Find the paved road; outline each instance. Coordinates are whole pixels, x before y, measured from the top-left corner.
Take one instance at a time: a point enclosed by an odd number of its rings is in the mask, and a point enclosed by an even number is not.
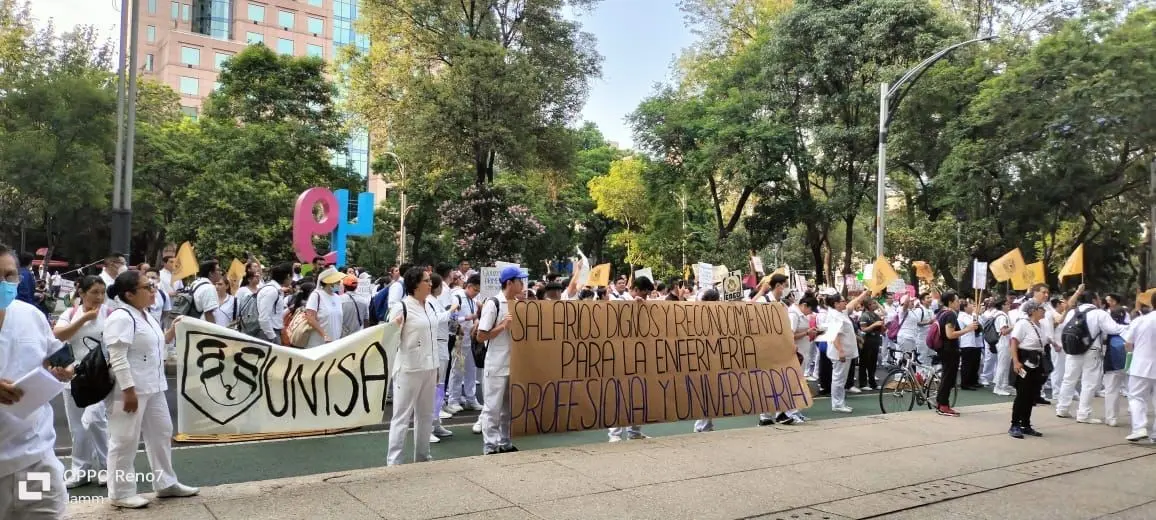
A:
[[[377,467],[384,465],[387,437],[381,426],[356,432],[320,437],[241,443],[193,446],[179,445],[174,449],[174,465],[182,481],[191,485],[208,486]],[[448,459],[478,455],[481,451],[481,438],[470,431],[474,415],[454,419],[460,425],[449,427],[456,435],[432,446],[434,459]],[[516,443],[522,451],[607,442],[605,430],[534,436],[517,439]],[[879,415],[878,394],[849,395],[848,404],[854,408],[853,416]],[[693,430],[693,421],[647,425],[644,429],[648,435],[657,437],[688,433]],[[1010,398],[996,396],[989,392],[960,392],[958,406],[1010,402]],[[804,412],[812,421],[847,416],[831,412],[828,398],[818,398],[812,408]],[[716,430],[725,430],[750,427],[757,421],[755,417],[715,419]],[[105,494],[105,489],[93,486],[73,490],[73,494],[93,496]],[[143,452],[138,454],[137,471],[147,472],[147,460]]]

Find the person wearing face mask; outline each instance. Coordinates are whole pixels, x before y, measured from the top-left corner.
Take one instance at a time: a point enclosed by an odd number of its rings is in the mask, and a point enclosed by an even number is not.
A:
[[[137,493],[134,463],[138,446],[143,435],[150,468],[155,477],[153,488],[159,498],[186,497],[198,494],[198,489],[180,484],[173,469],[171,453],[172,422],[165,396],[167,381],[164,370],[164,344],[175,337],[175,328],[163,332],[160,324],[146,312],[153,301],[157,286],[135,271],[120,274],[108,292],[109,298],[119,300],[121,306],[108,316],[103,337],[108,349],[110,369],[114,376],[116,386],[104,402],[108,408],[110,443],[108,457],[108,467],[112,473],[108,485],[108,496],[113,506],[133,509],[147,506],[150,501]]]
[[[845,384],[850,371],[851,361],[859,356],[857,338],[850,315],[870,293],[865,290],[848,304],[838,293],[827,296],[829,310],[825,318],[824,330],[828,345],[825,356],[832,362],[831,397],[832,411],[839,413],[850,413],[854,410],[845,404]]]
[[[309,297],[306,303],[306,320],[313,330],[305,348],[315,347],[335,340],[341,337],[343,321],[343,312],[341,302],[337,294],[339,286],[342,282],[345,276],[331,266],[317,275],[318,287]]]
[[[0,244],[0,406],[0,429],[0,518],[7,520],[52,520],[64,517],[68,498],[64,482],[64,468],[54,453],[55,436],[52,404],[45,403],[25,417],[17,417],[7,412],[7,406],[20,402],[25,392],[13,383],[23,376],[43,366],[46,359],[65,346],[53,335],[43,313],[34,306],[16,299],[19,282],[18,260],[8,246]],[[71,380],[73,369],[53,367],[50,372],[64,383]],[[29,475],[34,472],[48,475],[48,481],[40,484],[30,482]],[[31,499],[21,495],[17,490],[26,486],[29,491],[39,492],[39,499]]]
[[[79,407],[68,390],[63,395],[66,415],[72,440],[71,476],[64,482],[68,490],[91,483],[90,475],[97,474],[105,468],[108,449],[107,415],[104,403],[97,403],[86,408]],[[105,322],[111,309],[105,305],[106,286],[99,276],[86,276],[80,280],[77,289],[80,296],[79,302],[62,313],[55,325],[54,334],[57,339],[68,343],[75,361],[80,362],[93,348],[102,348]],[[100,484],[105,483],[102,477]]]
[[[788,279],[786,275],[780,273],[771,275],[765,280],[757,294],[754,296],[753,301],[761,303],[781,302],[788,287]],[[775,424],[776,420],[788,424],[795,423],[795,417],[798,413],[797,409],[791,411],[777,414],[771,413],[761,413],[758,422],[758,426],[763,426]]]
[[[127,265],[126,260],[123,254],[118,252],[114,252],[105,257],[102,270],[99,275],[106,287],[112,286],[116,277],[121,273],[127,271]]]
[[[170,318],[169,315],[172,310],[172,306],[171,297],[161,289],[162,285],[160,281],[160,271],[154,268],[147,271],[142,271],[147,273],[146,277],[151,282],[157,285],[158,289],[156,293],[153,305],[149,307],[148,311],[162,325],[168,322]]]
[[[609,429],[608,437],[610,442],[619,442],[626,439],[634,440],[650,438],[642,432],[640,425],[632,425],[628,428],[618,427]],[[634,279],[629,297],[638,302],[645,302],[654,288],[653,282],[648,277],[640,277]]]

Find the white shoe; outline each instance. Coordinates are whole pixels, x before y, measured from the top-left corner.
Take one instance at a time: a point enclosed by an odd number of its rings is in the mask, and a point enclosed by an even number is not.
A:
[[[861,389],[856,386],[854,386],[846,390],[848,393],[857,394],[861,393]]]
[[[650,439],[651,437],[641,432],[635,433],[629,433],[627,437],[631,440],[635,440]],[[713,431],[713,426],[711,427],[712,431]]]
[[[459,413],[465,409],[458,403],[452,403],[445,406],[442,411],[451,414],[455,414]]]
[[[618,442],[622,442],[623,438],[619,436],[610,436],[609,438],[609,442],[613,443]]]
[[[1065,412],[1057,411],[1056,413],[1056,417],[1061,418],[1072,418],[1072,417],[1069,412]]]
[[[178,483],[168,487],[157,492],[157,498],[167,498],[190,497],[199,494],[199,488],[188,486]]]
[[[806,379],[811,382],[816,382],[820,379],[818,377],[814,376],[807,376]]]
[[[98,476],[97,480],[98,486],[103,487],[107,487],[108,477],[108,470],[102,470],[98,472]]]
[[[1012,394],[1011,393],[1005,390],[1001,389],[997,389],[993,391],[994,396],[995,395],[1002,396],[1009,396]]]
[[[446,437],[451,437],[454,433],[443,426],[439,424],[435,426],[432,432],[432,435],[439,438]]]
[[[483,407],[476,401],[468,401],[461,406],[466,410],[481,411]]]
[[[453,417],[453,413],[448,412],[444,409],[442,409],[439,413],[439,419],[443,420],[450,419]]]
[[[1105,423],[1102,420],[1094,418],[1090,418],[1083,420],[1077,418],[1076,423],[1086,424],[1097,425]]]
[[[435,435],[431,434],[430,437],[429,441],[431,444],[440,443],[441,439]]]
[[[74,473],[69,479],[65,481],[65,485],[66,489],[72,489],[87,485],[91,483],[91,480],[79,474]]]
[[[140,495],[135,495],[124,499],[115,499],[111,500],[111,503],[114,507],[132,509],[138,509],[146,507],[150,504],[149,500]]]
[[[1116,419],[1110,419],[1105,421],[1105,424],[1110,427],[1117,427],[1118,425],[1118,420]]]
[[[850,407],[844,406],[840,407],[833,407],[832,410],[833,412],[842,413],[852,413],[853,411],[854,410]]]
[[[480,422],[476,422],[472,427],[471,429],[472,433],[477,434],[481,434],[482,432],[482,426]]]
[[[1142,428],[1130,434],[1125,438],[1127,441],[1134,442],[1140,441],[1148,436],[1148,432],[1146,428]]]

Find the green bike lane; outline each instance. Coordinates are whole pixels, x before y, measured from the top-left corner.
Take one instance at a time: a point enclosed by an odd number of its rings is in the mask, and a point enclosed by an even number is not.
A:
[[[363,432],[358,431],[326,436],[242,443],[190,446],[173,446],[173,463],[181,482],[195,486],[210,486],[370,468],[384,466],[389,432],[381,430]],[[516,438],[515,443],[520,450],[536,450],[608,442],[606,429],[580,432],[563,433]],[[481,455],[481,436],[471,433],[471,423],[449,427],[455,435],[431,446],[433,457],[439,460]],[[878,393],[848,394],[847,404],[853,408],[851,415],[831,412],[829,398],[817,398],[811,408],[802,412],[812,421],[851,416],[867,416],[880,414]],[[1013,398],[996,396],[989,390],[959,391],[957,406],[964,406],[1010,402]],[[652,437],[658,437],[692,433],[693,420],[643,426],[644,433]],[[714,419],[715,430],[722,430],[757,426],[757,415]],[[76,496],[105,496],[105,488],[88,486],[69,491]],[[147,455],[141,450],[136,459],[136,470],[142,474],[148,471]],[[412,434],[407,438],[406,453],[412,457]],[[935,413],[928,408],[917,405],[914,410],[929,414]],[[139,484],[141,491],[151,491],[146,484]],[[944,418],[944,420],[966,420],[966,416],[962,418]]]

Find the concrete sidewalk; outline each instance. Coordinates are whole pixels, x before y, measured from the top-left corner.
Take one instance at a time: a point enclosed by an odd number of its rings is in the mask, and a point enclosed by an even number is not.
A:
[[[802,425],[755,428],[479,457],[203,488],[200,497],[163,501],[141,511],[121,512],[98,502],[71,504],[69,519],[280,520],[436,519],[519,520],[542,519],[826,519],[863,518],[972,520],[979,519],[1156,519],[1156,446],[1123,441],[1128,429],[1078,424],[1073,420],[1055,418],[1050,407],[1036,407],[1034,422],[1046,437],[1018,440],[1007,437],[1010,404],[965,407],[960,418],[942,418],[926,410],[900,414],[818,421]]]

